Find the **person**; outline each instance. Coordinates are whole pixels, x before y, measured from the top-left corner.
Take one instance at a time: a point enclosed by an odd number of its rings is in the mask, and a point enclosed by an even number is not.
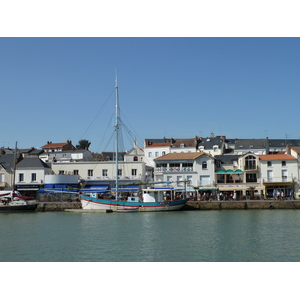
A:
[[[281,199],[284,200],[284,191],[282,189],[281,194]]]
[[[233,195],[233,199],[235,202],[236,198],[236,192],[234,192]]]
[[[280,200],[280,191],[278,189],[277,194],[277,199]]]

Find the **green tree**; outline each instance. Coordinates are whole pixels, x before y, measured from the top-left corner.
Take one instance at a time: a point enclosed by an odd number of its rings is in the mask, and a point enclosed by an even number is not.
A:
[[[83,139],[81,141],[80,139],[77,146],[76,144],[76,149],[79,150],[86,150],[84,149],[88,150],[90,145],[91,145],[91,142],[87,141],[89,140]]]

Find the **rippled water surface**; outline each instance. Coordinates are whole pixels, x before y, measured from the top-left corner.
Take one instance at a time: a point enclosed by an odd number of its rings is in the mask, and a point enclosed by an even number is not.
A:
[[[5,262],[81,262],[219,262],[278,262],[282,261],[291,262],[300,261],[300,210],[231,210],[229,211],[190,211],[134,213],[121,214],[53,212],[21,213],[4,213],[0,214],[1,237],[0,242],[0,261]]]

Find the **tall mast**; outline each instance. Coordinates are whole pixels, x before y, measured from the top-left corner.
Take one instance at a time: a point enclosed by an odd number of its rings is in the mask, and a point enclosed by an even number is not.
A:
[[[17,152],[17,143],[16,141],[15,147],[14,158],[13,173],[12,188],[13,192],[15,189],[15,180],[16,168]]]
[[[117,75],[116,77],[116,84],[115,88],[116,92],[116,98],[115,113],[116,117],[115,122],[116,140],[116,151],[115,155],[116,165],[116,200],[118,200],[118,161],[119,143],[119,103],[118,94],[118,90]]]

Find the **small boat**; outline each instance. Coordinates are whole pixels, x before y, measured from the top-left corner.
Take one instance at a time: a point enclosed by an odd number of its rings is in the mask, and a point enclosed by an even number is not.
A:
[[[15,177],[16,167],[17,141],[16,143],[14,156],[14,160],[13,179],[13,183],[12,190],[10,191],[2,191],[0,195],[0,212],[22,212],[35,211],[38,205],[38,201],[31,197],[26,197],[22,196],[19,192],[15,190]]]
[[[38,205],[38,203],[34,198],[28,197],[23,197],[16,191],[13,192],[9,191],[9,192],[2,194],[0,194],[0,212],[24,212],[35,211]]]
[[[118,176],[116,176],[114,200],[103,197],[101,193],[93,194],[86,194],[80,193],[79,196],[82,205],[82,209],[87,210],[107,210],[118,211],[121,207],[124,213],[138,209],[139,212],[157,211],[168,211],[179,210],[185,205],[188,200],[185,191],[176,189],[175,186],[171,187],[157,188],[149,188],[142,190],[142,197],[128,197],[125,201],[119,199],[118,184]],[[115,127],[116,137],[116,151],[115,160],[116,174],[118,174],[118,134],[120,126],[118,90],[117,79],[116,81],[116,103],[115,107],[116,111],[115,113],[116,117]]]

